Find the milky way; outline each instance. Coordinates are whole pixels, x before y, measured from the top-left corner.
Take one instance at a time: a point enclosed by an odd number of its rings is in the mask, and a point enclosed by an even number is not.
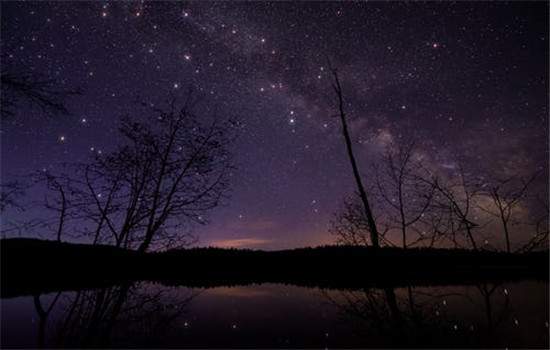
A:
[[[242,128],[233,150],[238,167],[232,179],[232,198],[210,216],[210,224],[196,229],[202,244],[274,248],[322,244],[334,240],[327,232],[329,221],[341,199],[355,189],[334,109],[327,58],[339,69],[346,96],[348,114],[360,164],[366,168],[386,141],[404,135],[414,135],[441,166],[453,168],[458,157],[466,160],[476,172],[505,173],[520,169],[526,172],[548,168],[548,4],[544,2],[480,3],[421,3],[237,2],[112,3],[98,2],[2,2],[2,65],[39,72],[69,87],[82,88],[83,94],[66,101],[72,115],[48,117],[34,109],[24,108],[2,124],[2,178],[9,179],[43,168],[55,169],[63,162],[84,161],[94,153],[108,151],[117,144],[116,121],[119,116],[137,113],[136,99],[162,103],[169,95],[182,96],[189,86],[204,97],[198,112],[240,120]]]

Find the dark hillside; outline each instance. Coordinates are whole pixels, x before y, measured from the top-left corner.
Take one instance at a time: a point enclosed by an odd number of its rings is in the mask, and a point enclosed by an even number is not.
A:
[[[498,252],[442,249],[414,249],[384,248],[377,250],[364,247],[342,246],[329,246],[276,251],[269,251],[205,248],[198,248],[143,254],[107,246],[95,246],[28,239],[6,239],[1,241],[2,297],[56,290],[91,288],[129,281],[148,280],[167,284],[203,287],[271,282],[308,286],[348,288],[361,288],[373,286],[427,285],[469,283],[487,280],[548,279],[548,252],[537,252],[525,254],[510,254]]]

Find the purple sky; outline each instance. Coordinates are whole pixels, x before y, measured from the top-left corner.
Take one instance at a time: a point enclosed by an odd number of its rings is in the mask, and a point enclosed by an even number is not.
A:
[[[97,151],[107,152],[117,144],[116,125],[117,117],[137,111],[136,98],[162,102],[169,93],[179,95],[190,85],[205,96],[199,111],[237,119],[245,125],[233,150],[238,168],[232,181],[232,196],[228,203],[211,214],[209,225],[196,229],[201,244],[273,249],[327,243],[334,240],[327,231],[329,220],[343,198],[355,189],[332,100],[326,57],[339,67],[347,100],[351,128],[360,164],[366,169],[388,141],[404,134],[422,139],[422,148],[442,167],[455,168],[457,155],[469,161],[473,171],[504,174],[519,170],[525,173],[548,168],[548,2],[447,3],[257,2],[153,2],[89,2],[2,2],[2,65],[34,70],[71,87],[82,87],[84,94],[67,101],[72,115],[46,118],[39,111],[22,108],[15,117],[2,121],[2,176],[3,182],[42,168],[56,169],[61,162],[83,161]]]

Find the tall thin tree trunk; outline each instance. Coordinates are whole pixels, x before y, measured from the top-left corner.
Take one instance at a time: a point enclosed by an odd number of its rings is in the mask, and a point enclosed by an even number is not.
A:
[[[61,243],[61,239],[66,213],[66,198],[65,193],[61,185],[59,185],[59,190],[61,198],[61,204],[60,215],[58,224],[57,237],[57,241]]]
[[[466,230],[467,234],[474,250],[478,250],[477,245],[473,236],[472,231],[471,233],[471,229],[468,225],[466,228]]]
[[[347,151],[349,157],[357,187],[362,202],[364,206],[365,212],[370,233],[371,243],[374,248],[379,248],[379,236],[375,221],[370,207],[366,192],[363,185],[354,154],[351,140],[347,125],[346,116],[344,110],[343,98],[342,91],[337,72],[333,69],[333,73],[335,82],[333,86],[338,97],[339,111],[342,126],[342,130],[345,140]]]
[[[501,209],[501,220],[502,220],[505,237],[506,247],[507,252],[510,253],[511,251],[510,242],[508,225],[508,221]]]
[[[145,238],[138,248],[138,252],[143,253],[145,253],[147,250],[152,240],[152,234],[147,233]]]

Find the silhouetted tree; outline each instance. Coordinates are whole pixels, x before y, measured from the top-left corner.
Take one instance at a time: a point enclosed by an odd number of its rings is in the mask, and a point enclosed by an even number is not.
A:
[[[387,227],[400,231],[403,249],[413,245],[428,238],[424,229],[417,227],[430,208],[435,190],[435,185],[426,183],[422,178],[426,175],[421,160],[415,152],[415,143],[412,141],[395,142],[389,146],[384,156],[382,167],[376,167],[376,183],[380,200],[384,204],[385,212],[384,218],[388,221]],[[417,238],[412,241],[407,241],[407,237],[411,238],[411,230],[417,234]]]
[[[22,218],[19,214],[27,209],[26,207],[28,203],[22,199],[29,187],[29,182],[18,180],[11,181],[7,181],[0,184],[0,212],[2,215],[2,223],[0,226],[0,232],[3,237],[7,237],[20,236],[24,234],[29,234],[34,228],[41,228],[45,225],[44,220],[38,218],[30,219]]]
[[[379,234],[374,216],[364,187],[356,160],[353,151],[352,143],[347,124],[347,118],[344,107],[344,102],[343,93],[337,70],[331,67],[334,80],[333,84],[333,88],[337,98],[338,110],[339,116],[342,126],[342,132],[344,137],[348,155],[357,187],[357,191],[361,200],[365,214],[365,217],[367,222],[371,245],[376,248],[379,247]]]
[[[356,192],[354,195],[344,199],[342,204],[334,216],[330,223],[330,233],[336,237],[338,244],[351,245],[368,246],[370,241],[370,228],[365,213],[364,207],[359,198],[359,196]],[[379,240],[388,245],[393,246],[394,244],[385,238],[387,232],[389,231],[390,227],[386,226],[379,232]],[[380,223],[379,218],[376,222]]]
[[[474,250],[478,250],[478,243],[477,243],[474,230],[481,226],[477,221],[475,210],[476,206],[475,199],[480,195],[481,184],[479,179],[473,177],[460,166],[458,172],[445,182],[438,176],[433,175],[425,179],[429,185],[434,187],[436,191],[434,197],[434,205],[439,208],[440,212],[447,212],[445,226],[444,233],[450,236],[451,241],[457,246],[461,245],[457,239],[463,234]]]
[[[510,235],[510,226],[518,221],[513,216],[517,206],[521,204],[521,201],[524,197],[530,184],[535,180],[536,176],[535,175],[527,179],[518,178],[514,176],[503,180],[496,180],[494,184],[490,185],[485,194],[491,198],[491,205],[480,205],[479,207],[484,211],[492,216],[496,217],[501,223],[504,235],[507,252],[511,252]]]
[[[0,73],[0,81],[2,88],[2,94],[0,108],[2,119],[13,116],[17,113],[17,110],[22,103],[39,109],[46,114],[69,114],[65,101],[67,97],[81,94],[81,90],[62,87],[60,83],[53,79],[44,78],[39,74],[29,71],[18,71],[4,67]]]
[[[69,215],[70,215],[69,210],[73,209],[69,202],[70,193],[65,192],[68,191],[72,191],[71,181],[69,177],[65,176],[55,176],[46,171],[39,171],[36,177],[38,182],[45,182],[47,189],[54,194],[52,196],[46,195],[44,200],[44,204],[46,208],[56,213],[55,217],[57,218],[57,225],[55,229],[57,242],[61,242],[62,235]]]
[[[377,207],[382,214],[375,218],[379,231],[379,239],[389,245],[396,245],[387,238],[388,233],[398,231],[401,236],[402,247],[406,248],[428,240],[434,241],[426,227],[426,217],[431,208],[432,201],[435,191],[435,186],[424,180],[426,174],[420,157],[415,152],[414,142],[395,142],[388,146],[380,165],[374,166],[375,180],[375,186],[370,192],[375,195]],[[331,223],[331,233],[337,236],[339,243],[354,245],[368,245],[367,233],[371,231],[359,196],[355,196],[344,200],[343,205]]]
[[[14,180],[16,181],[9,181],[0,183],[0,212],[3,212],[9,208],[13,208],[19,211],[24,210],[23,206],[19,203],[19,198],[24,195],[26,187],[21,181]]]
[[[193,223],[204,223],[206,213],[218,205],[227,192],[229,176],[232,169],[231,158],[228,147],[233,137],[233,123],[214,120],[209,124],[194,114],[192,109],[198,101],[190,93],[183,105],[179,108],[173,100],[167,108],[147,107],[148,112],[131,118],[124,117],[120,125],[121,144],[111,153],[97,154],[91,164],[81,164],[76,167],[76,177],[64,183],[67,187],[58,193],[71,194],[71,205],[76,225],[96,243],[105,243],[146,252],[154,242],[169,245],[177,241],[183,243],[190,238],[188,230]]]
[[[549,241],[549,231],[550,227],[549,216],[550,210],[548,202],[548,194],[541,195],[543,196],[537,195],[535,198],[535,205],[541,208],[540,213],[534,213],[530,215],[530,220],[529,224],[533,227],[532,237],[522,244],[519,249],[516,250],[519,252],[527,252],[539,249],[548,249]]]

